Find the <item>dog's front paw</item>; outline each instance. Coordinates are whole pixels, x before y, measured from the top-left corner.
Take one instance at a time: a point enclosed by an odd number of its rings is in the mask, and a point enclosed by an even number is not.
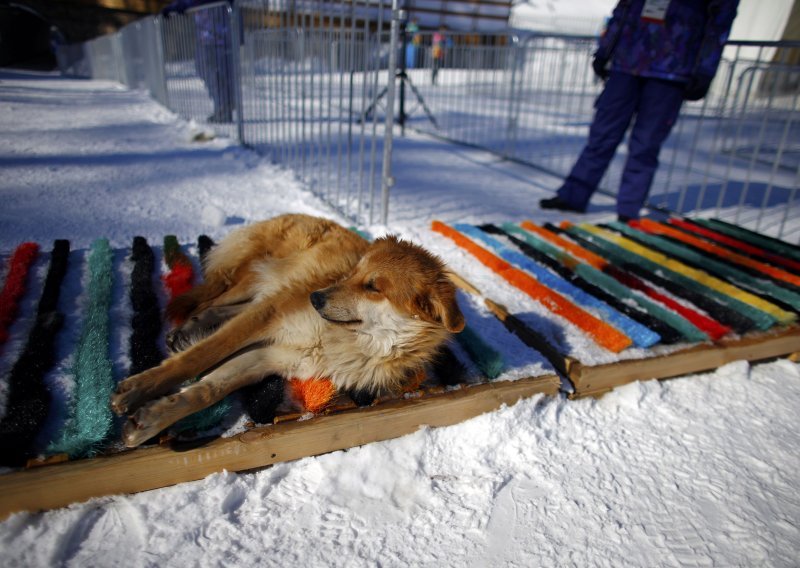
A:
[[[151,395],[145,387],[151,379],[150,375],[152,371],[145,371],[145,372],[132,376],[120,382],[111,397],[111,409],[118,415],[123,415],[135,410],[145,402]]]
[[[127,447],[132,448],[139,446],[144,442],[158,434],[163,429],[159,424],[157,413],[153,411],[158,402],[152,402],[138,409],[127,421],[123,427],[122,432],[122,438],[123,442]]]

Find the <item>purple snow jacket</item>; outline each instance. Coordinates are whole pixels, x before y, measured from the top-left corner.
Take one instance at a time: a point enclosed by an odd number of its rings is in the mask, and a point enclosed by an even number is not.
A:
[[[646,0],[620,0],[614,10],[605,32],[601,38],[595,56],[601,59],[611,60],[611,70],[636,75],[685,82],[697,76],[713,77],[716,72],[724,45],[735,17],[739,0],[671,0],[665,14],[664,21],[659,23],[643,20],[641,16]]]

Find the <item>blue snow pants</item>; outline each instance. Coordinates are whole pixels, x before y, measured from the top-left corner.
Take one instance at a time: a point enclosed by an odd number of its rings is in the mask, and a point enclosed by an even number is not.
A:
[[[620,72],[612,72],[603,91],[595,103],[595,116],[590,129],[588,141],[581,154],[563,185],[558,191],[559,198],[574,208],[584,210],[602,178],[631,121],[635,117],[628,144],[629,151],[617,197],[617,214],[637,218],[649,192],[658,164],[658,155],[662,144],[669,134],[678,116],[683,99],[684,83],[660,79],[636,76]]]

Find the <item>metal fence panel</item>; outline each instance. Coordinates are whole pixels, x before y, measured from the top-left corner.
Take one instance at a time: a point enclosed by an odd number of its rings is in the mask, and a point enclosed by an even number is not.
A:
[[[161,46],[166,98],[168,106],[182,117],[202,123],[211,122],[222,135],[236,137],[236,114],[238,110],[236,100],[236,85],[239,79],[235,64],[232,30],[234,26],[231,6],[225,1],[187,10],[185,14],[170,15],[161,21]]]
[[[662,148],[659,168],[650,193],[649,206],[688,215],[700,210],[713,210],[717,216],[775,236],[798,240],[798,230],[785,223],[798,208],[797,192],[800,161],[798,111],[800,43],[730,42],[709,96],[704,101],[685,104],[673,132]],[[421,113],[412,113],[409,124],[417,130],[486,149],[560,177],[566,177],[586,141],[595,101],[603,86],[593,75],[590,64],[597,39],[591,36],[536,35],[521,41],[512,35],[488,44],[488,38],[452,35],[436,85],[429,79],[432,69],[428,37],[422,41],[422,66],[408,71],[436,119],[435,125]],[[616,194],[628,148],[622,143],[600,186],[603,193]]]
[[[383,84],[388,107],[393,108],[394,77],[393,54],[396,36],[381,34],[384,24],[397,10],[398,0],[324,0],[245,0],[232,5],[226,1],[207,4],[182,13],[142,19],[114,33],[77,46],[61,46],[58,59],[64,74],[116,80],[131,88],[148,90],[154,98],[181,116],[200,123],[212,123],[217,132],[239,140],[293,170],[316,194],[353,221],[386,222],[388,214],[388,191],[391,184],[391,143],[393,112],[366,114]]]
[[[370,121],[361,119],[380,79],[384,81],[389,71],[381,63],[381,45],[376,33],[352,18],[349,26],[332,26],[334,15],[328,15],[316,25],[292,25],[306,18],[303,14],[275,13],[267,2],[242,4],[243,26],[242,75],[243,141],[278,162],[290,166],[311,189],[347,216],[372,221],[380,215],[379,192],[381,181],[382,140],[378,136],[377,114]],[[260,25],[271,18],[287,19],[280,26],[271,28]]]
[[[400,82],[401,124],[460,143],[480,147],[563,178],[584,146],[601,82],[593,78],[590,63],[596,40],[595,36],[535,35],[522,40],[514,35],[448,34],[442,58],[435,58],[431,33],[418,34],[416,42],[398,45],[399,1],[392,0],[391,12],[385,0],[244,0],[233,8],[226,2],[210,4],[167,18],[149,18],[80,46],[63,46],[59,51],[59,63],[67,73],[121,81],[134,88],[148,88],[155,98],[188,119],[214,122],[217,130],[259,150],[274,161],[292,168],[323,199],[353,220],[387,221],[391,168],[395,68],[401,67],[409,81]],[[673,132],[662,149],[659,168],[650,193],[649,206],[686,215],[702,210],[775,236],[797,239],[798,229],[786,223],[796,211],[800,161],[798,107],[800,84],[800,42],[730,42],[709,95],[703,102],[685,104]],[[627,148],[622,144],[600,186],[603,193],[616,194]],[[382,33],[391,17],[391,34]]]

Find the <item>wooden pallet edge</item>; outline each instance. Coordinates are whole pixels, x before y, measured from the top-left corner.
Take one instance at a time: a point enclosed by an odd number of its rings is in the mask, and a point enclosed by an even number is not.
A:
[[[570,367],[568,377],[572,381],[575,391],[570,398],[598,396],[611,389],[637,380],[664,379],[710,370],[737,360],[758,361],[781,357],[790,357],[800,351],[800,326],[793,326],[774,332],[764,332],[733,340],[724,340],[715,344],[703,344],[663,356],[622,361],[604,365],[590,366],[575,364]]]
[[[252,429],[233,437],[216,439],[204,446],[181,451],[165,447],[147,447],[107,456],[55,464],[0,475],[0,521],[16,512],[52,509],[100,496],[140,492],[200,479],[219,471],[243,471],[398,437],[414,432],[424,426],[437,427],[451,425],[540,393],[554,395],[559,392],[560,380],[555,374],[518,380],[486,383],[423,397],[392,401],[378,406],[348,410],[335,414],[318,416],[307,421],[284,423]]]

